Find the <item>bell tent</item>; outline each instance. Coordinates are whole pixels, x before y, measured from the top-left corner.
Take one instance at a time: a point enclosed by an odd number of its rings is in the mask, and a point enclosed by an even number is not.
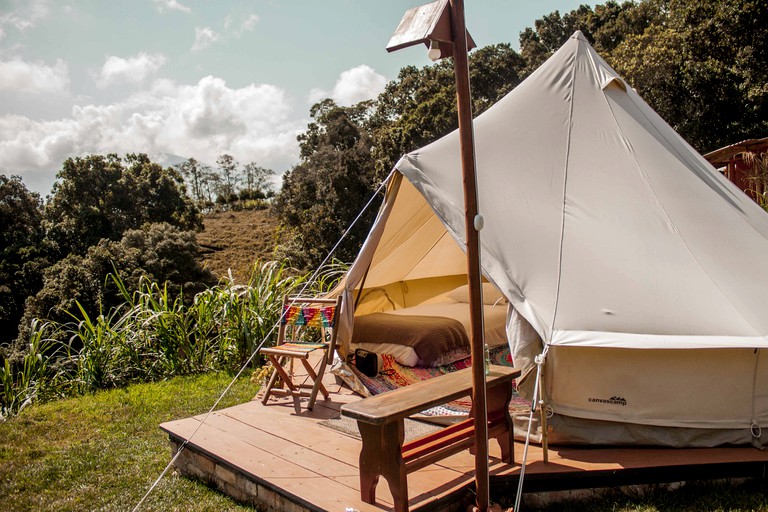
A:
[[[483,276],[507,298],[506,333],[515,364],[524,370],[518,386],[523,394],[532,391],[536,356],[544,353],[542,391],[553,442],[682,446],[711,446],[728,443],[766,445],[761,429],[768,426],[768,321],[768,215],[713,168],[639,97],[588,43],[578,31],[545,64],[474,122],[479,208],[485,223],[480,235]],[[453,133],[403,157],[390,177],[386,197],[372,229],[344,283],[345,298],[339,337],[342,351],[348,350],[355,319],[364,314],[414,306],[466,283],[466,261],[463,253],[464,216],[458,133]]]

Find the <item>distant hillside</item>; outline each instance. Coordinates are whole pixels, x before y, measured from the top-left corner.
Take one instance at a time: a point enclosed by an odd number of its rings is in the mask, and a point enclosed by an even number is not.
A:
[[[266,210],[243,210],[209,214],[204,217],[204,230],[196,236],[201,247],[204,264],[219,277],[227,276],[228,270],[231,269],[238,284],[247,281],[252,265],[257,259],[266,260],[273,259],[272,253],[276,242],[277,220],[269,216]]]

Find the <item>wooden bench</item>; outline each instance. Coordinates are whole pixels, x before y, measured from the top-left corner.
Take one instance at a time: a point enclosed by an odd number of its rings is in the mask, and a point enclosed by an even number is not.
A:
[[[407,474],[474,445],[474,422],[470,412],[470,418],[404,444],[404,418],[430,408],[471,394],[471,368],[437,377],[342,406],[341,414],[356,420],[362,439],[362,447],[359,460],[361,495],[362,501],[371,504],[375,503],[375,488],[381,475],[386,479],[394,499],[395,510],[401,512],[408,511]],[[495,438],[501,447],[502,461],[509,463],[514,463],[513,429],[508,407],[512,394],[512,380],[521,374],[517,368],[492,365],[486,377],[489,439]]]

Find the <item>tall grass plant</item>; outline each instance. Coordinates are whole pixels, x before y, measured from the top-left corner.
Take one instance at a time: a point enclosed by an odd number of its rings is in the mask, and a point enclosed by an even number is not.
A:
[[[129,290],[116,272],[110,278],[124,298],[123,304],[92,318],[80,304],[70,313],[71,321],[64,323],[35,321],[31,329],[29,349],[20,362],[2,361],[0,365],[0,402],[2,417],[13,415],[37,399],[55,396],[74,396],[99,390],[125,386],[131,383],[162,380],[177,375],[195,374],[212,370],[235,370],[242,367],[262,342],[273,343],[283,296],[302,292],[306,294],[324,293],[337,284],[347,267],[334,262],[317,275],[313,283],[308,282],[309,276],[297,272],[278,262],[256,262],[253,267],[247,285],[237,285],[231,275],[217,285],[197,294],[192,301],[185,302],[183,291],[173,295],[165,285],[141,279],[138,290]]]

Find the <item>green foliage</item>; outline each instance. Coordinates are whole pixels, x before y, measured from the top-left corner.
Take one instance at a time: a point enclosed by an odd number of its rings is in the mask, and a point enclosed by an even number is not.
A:
[[[7,177],[0,174],[0,334],[0,342],[16,338],[18,331],[18,325],[22,315],[26,298],[35,293],[42,287],[43,269],[49,265],[42,225],[42,203],[38,195],[29,191],[18,176]]]
[[[139,289],[142,280],[157,282],[174,296],[179,295],[183,288],[191,299],[195,293],[214,283],[215,279],[209,271],[200,267],[199,251],[194,232],[183,231],[167,223],[147,224],[140,229],[126,231],[120,241],[101,240],[98,244],[88,249],[85,256],[71,254],[46,270],[43,288],[27,301],[26,309],[20,327],[20,340],[27,338],[30,322],[36,317],[63,323],[69,320],[68,313],[80,309],[90,317],[95,317],[103,311],[110,311],[123,303],[124,297],[107,276],[118,270],[128,289]]]
[[[3,510],[26,511],[130,510],[136,505],[170,460],[168,438],[157,426],[163,422],[205,413],[232,379],[231,375],[224,373],[208,373],[201,375],[174,378],[158,383],[142,384],[34,406],[26,409],[19,416],[0,423],[0,493]],[[168,473],[144,504],[141,511],[189,511],[244,511],[253,509],[239,505],[226,496],[199,482]],[[238,379],[219,407],[227,407],[250,400],[258,389],[246,379]]]
[[[272,192],[272,186],[269,180],[275,174],[273,170],[258,165],[254,162],[246,164],[243,168],[243,174],[244,188],[241,189],[239,196],[241,200],[246,199],[266,199]]]
[[[93,155],[82,158],[67,159],[57,177],[52,196],[45,209],[45,218],[49,231],[49,237],[58,245],[60,255],[65,256],[70,253],[83,254],[102,239],[119,240],[126,231],[154,222],[166,222],[183,230],[197,230],[203,226],[197,210],[186,194],[181,176],[175,171],[151,162],[145,154],[128,154],[124,160],[112,154],[107,156]]]
[[[373,155],[376,161],[377,177],[382,178],[386,176],[400,157],[404,154],[435,140],[458,127],[455,85],[452,60],[446,59],[435,64],[419,69],[411,65],[401,69],[397,79],[388,83],[376,102],[374,111],[369,124],[375,135]]]
[[[339,239],[370,197],[376,185],[387,176],[399,157],[450,132],[457,127],[455,83],[452,61],[446,60],[420,69],[410,66],[402,69],[397,80],[388,83],[383,93],[373,102],[363,102],[350,107],[342,107],[327,99],[313,106],[311,112],[313,121],[309,124],[307,132],[299,136],[302,161],[283,176],[283,185],[273,204],[274,211],[279,217],[284,228],[284,242],[277,252],[299,268],[314,268]],[[469,57],[475,113],[481,113],[520,82],[524,62],[507,43],[485,47]],[[355,257],[371,226],[378,205],[374,205],[349,232],[334,256],[342,261],[350,261]]]
[[[275,262],[268,262],[263,264],[255,263],[247,285],[236,285],[231,275],[222,285],[207,290],[195,297],[195,309],[198,313],[196,320],[199,335],[214,339],[218,338],[220,347],[226,345],[232,363],[242,366],[261,341],[269,335],[279,319],[283,297],[301,288],[306,277],[291,274],[286,266]],[[212,324],[206,320],[213,320]]]
[[[425,145],[449,133],[458,127],[455,81],[452,59],[446,59],[420,69],[410,66],[401,69],[397,79],[388,83],[374,104],[372,113],[366,125],[371,133],[373,141],[373,155],[376,161],[376,178],[383,179],[402,155]],[[479,115],[509,92],[522,81],[525,62],[507,43],[487,46],[470,54],[469,60],[470,78],[472,90],[473,114]]]
[[[238,170],[239,164],[230,154],[222,154],[217,159],[217,164],[219,168],[219,173],[222,179],[221,187],[219,191],[219,196],[227,199],[225,202],[231,202],[231,197],[236,197],[236,189],[240,180]]]
[[[283,185],[273,204],[274,210],[285,227],[288,243],[280,247],[279,253],[298,268],[316,268],[356,216],[371,194],[374,172],[369,134],[363,125],[368,105],[364,103],[354,107],[339,107],[331,100],[326,100],[313,106],[311,112],[313,120],[307,132],[299,137],[303,161],[283,176]],[[351,230],[335,255],[339,259],[351,262],[365,238],[376,212],[375,207],[366,212],[364,219]]]
[[[599,52],[638,92],[656,112],[702,153],[748,138],[762,137],[768,129],[768,46],[768,4],[758,0],[647,0],[642,2],[609,2],[591,8],[585,5],[562,16],[556,11],[536,20],[534,29],[528,28],[520,35],[521,53],[527,63],[527,72],[534,70],[570,37],[575,30],[581,30]]]
[[[687,1],[671,0],[665,17],[644,33],[628,37],[614,52],[610,61],[627,79],[660,115],[664,118],[699,151],[706,152],[746,138],[764,136],[768,128],[768,45],[768,5],[761,1],[730,0],[717,2],[709,0]]]
[[[596,50],[604,56],[608,54],[627,37],[634,34],[642,34],[653,22],[663,17],[663,0],[648,0],[638,3],[609,1],[602,5],[597,5],[593,8],[584,5],[562,16],[557,10],[536,20],[533,28],[526,28],[520,35],[521,54],[526,63],[526,74],[530,74],[557,50],[576,30],[580,30],[594,46]]]
[[[28,342],[27,349],[16,370],[8,358],[3,358],[0,367],[0,420],[16,414],[30,405],[39,398],[48,398],[54,394],[58,394],[56,389],[60,382],[62,375],[60,370],[53,363],[62,347],[56,340],[47,337],[51,330],[51,325],[35,321]]]
[[[86,306],[90,314],[96,314],[99,310],[103,279],[106,275],[93,261],[75,254],[72,254],[45,270],[42,290],[27,299],[24,314],[19,325],[19,334],[8,352],[8,357],[15,359],[23,355],[26,348],[26,340],[31,334],[36,320],[49,320],[55,323],[66,322],[69,318],[66,311],[75,311],[78,303]]]
[[[211,210],[216,206],[228,209],[249,208],[252,200],[263,201],[274,195],[270,178],[275,174],[273,170],[260,166],[254,161],[241,166],[230,154],[222,154],[217,159],[218,168],[214,169],[199,162],[194,158],[190,158],[174,167],[183,177],[189,185],[193,202],[202,210]]]
[[[204,203],[206,198],[205,191],[205,187],[207,183],[207,176],[211,172],[208,166],[203,165],[193,158],[190,158],[174,167],[190,185],[192,198],[196,205],[200,206]]]
[[[5,415],[11,415],[38,398],[76,395],[138,382],[164,379],[172,376],[221,369],[236,370],[244,365],[261,342],[273,343],[284,296],[300,292],[307,294],[323,293],[334,287],[346,270],[345,266],[335,263],[328,266],[308,289],[307,275],[296,274],[282,263],[255,263],[247,285],[236,285],[232,278],[196,294],[192,300],[186,300],[183,291],[171,292],[169,285],[141,278],[134,291],[117,275],[108,276],[124,302],[108,309],[102,308],[92,315],[76,298],[70,309],[65,310],[66,320],[41,323],[33,320],[29,334],[29,342],[20,359],[4,361],[0,369],[0,403]]]

